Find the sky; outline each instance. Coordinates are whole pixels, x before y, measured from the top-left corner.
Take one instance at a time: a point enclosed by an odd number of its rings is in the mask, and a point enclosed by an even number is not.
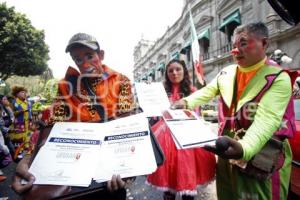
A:
[[[75,33],[82,32],[88,33],[96,37],[101,47],[105,52],[104,63],[115,70],[127,75],[131,80],[133,76],[133,54],[134,48],[142,38],[154,41],[162,36],[166,31],[168,26],[172,26],[181,15],[183,7],[183,0],[0,0],[0,2],[6,2],[9,7],[14,6],[16,11],[25,14],[35,28],[45,30],[45,41],[49,47],[49,53],[50,59],[47,64],[52,70],[55,77],[59,79],[63,77],[68,66],[76,66],[69,55],[65,53],[65,48],[69,40]]]

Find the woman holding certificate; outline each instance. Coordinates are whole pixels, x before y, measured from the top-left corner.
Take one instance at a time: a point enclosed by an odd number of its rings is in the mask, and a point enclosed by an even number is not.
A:
[[[204,186],[213,180],[215,176],[215,167],[216,163],[215,156],[201,148],[183,149],[177,149],[172,137],[170,129],[167,126],[163,119],[162,119],[151,127],[158,140],[165,155],[165,163],[157,169],[154,173],[148,176],[147,181],[149,184],[154,186],[159,189],[164,191],[164,200],[175,200],[176,195],[179,194],[183,200],[192,199],[197,195],[197,186]],[[190,94],[197,90],[191,84],[189,74],[184,61],[174,59],[169,62],[166,67],[165,80],[164,85],[170,101],[174,102]],[[198,134],[201,134],[200,130]]]

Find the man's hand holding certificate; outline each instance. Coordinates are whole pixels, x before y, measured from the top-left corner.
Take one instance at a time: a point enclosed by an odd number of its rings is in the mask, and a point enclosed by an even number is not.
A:
[[[200,120],[194,112],[189,110],[167,110],[163,112],[163,117],[166,123],[170,129],[175,143],[178,149],[182,149],[198,147],[202,147],[208,144],[214,143],[217,138],[217,136],[207,125],[206,126],[202,120]]]

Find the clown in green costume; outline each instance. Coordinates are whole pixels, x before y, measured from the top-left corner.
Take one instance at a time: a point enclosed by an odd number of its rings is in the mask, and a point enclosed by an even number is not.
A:
[[[290,76],[272,61],[266,58],[266,49],[268,45],[268,29],[264,24],[259,22],[240,26],[235,29],[234,34],[232,55],[237,64],[226,67],[205,87],[189,96],[176,102],[171,106],[174,108],[192,108],[206,103],[217,95],[220,95],[219,114],[219,119],[220,125],[219,134],[223,140],[227,142],[228,147],[221,151],[214,146],[205,146],[206,149],[219,155],[217,167],[217,191],[218,199],[230,200],[251,199],[255,200],[286,199],[288,190],[291,166],[291,151],[286,138],[293,137],[293,108],[291,98],[292,89]],[[279,169],[274,172],[271,177],[265,180],[260,180],[241,171],[241,165],[246,166],[247,162],[260,152],[265,145],[272,137],[276,137],[283,142],[284,150],[283,154],[278,161],[277,165]],[[245,133],[237,142],[234,133],[241,130]]]

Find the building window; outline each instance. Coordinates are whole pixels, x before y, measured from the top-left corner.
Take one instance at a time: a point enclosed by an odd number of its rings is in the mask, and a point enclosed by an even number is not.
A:
[[[227,39],[228,43],[231,43],[232,40],[231,39],[233,35],[233,32],[236,27],[241,24],[241,19],[239,10],[236,10],[231,14],[227,16],[224,18],[222,23],[219,28],[219,30],[227,35]]]
[[[177,52],[172,53],[170,57],[170,60],[177,59],[181,58],[180,57],[179,52],[175,51]]]
[[[148,76],[145,74],[144,74],[141,80],[144,81],[148,81]]]
[[[164,62],[160,62],[156,69],[158,77],[158,78],[162,78],[164,74],[165,70],[165,63]]]
[[[155,73],[154,69],[151,69],[148,73],[148,77],[149,77],[148,79],[151,83],[151,81],[155,81]],[[150,81],[149,79],[150,77]]]
[[[210,33],[209,29],[207,29],[203,31],[198,35],[198,40],[200,48],[200,52],[203,57],[204,61],[205,60],[209,59],[209,53],[210,37]]]

